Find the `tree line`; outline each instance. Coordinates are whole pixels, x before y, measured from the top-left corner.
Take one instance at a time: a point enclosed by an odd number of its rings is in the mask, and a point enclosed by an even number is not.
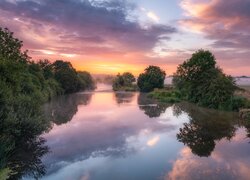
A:
[[[26,101],[38,102],[43,102],[57,95],[76,92],[84,90],[90,90],[95,88],[95,84],[91,74],[85,71],[77,72],[73,67],[70,62],[66,62],[62,60],[58,60],[52,63],[48,60],[40,60],[37,62],[33,61],[27,54],[27,51],[22,51],[21,49],[23,45],[19,39],[13,37],[13,33],[6,29],[0,28],[0,86],[1,88],[0,93],[1,103],[1,107],[6,107],[10,106],[14,104],[19,104],[15,101],[27,102]]]
[[[44,141],[37,137],[42,133],[50,128],[51,123],[42,115],[41,106],[44,102],[55,96],[85,90],[91,90],[95,88],[95,83],[90,73],[85,71],[77,72],[69,62],[58,60],[53,63],[47,60],[40,60],[37,62],[34,61],[28,56],[27,51],[22,51],[23,43],[18,39],[14,37],[12,32],[7,29],[0,28],[0,180],[3,172],[5,175],[21,171],[21,169],[26,169],[28,172],[37,167],[20,165],[16,166],[18,158],[15,158],[15,152],[23,148],[23,144],[27,144],[27,148]],[[43,169],[42,171],[34,175],[37,179],[37,176],[44,173]],[[44,152],[46,151],[46,148],[42,148]]]
[[[173,103],[183,101],[188,101],[202,106],[216,109],[237,111],[241,108],[250,108],[250,102],[246,98],[235,95],[235,91],[239,90],[233,77],[226,75],[220,67],[216,64],[216,60],[213,54],[209,51],[203,50],[201,49],[196,52],[188,59],[178,66],[176,71],[173,76],[173,87],[164,87],[164,82],[166,74],[160,67],[152,66],[147,67],[144,72],[140,74],[137,80],[137,85],[133,84],[135,81],[135,77],[130,73],[118,74],[113,82],[113,88],[115,91],[120,90],[132,89],[130,88],[125,88],[134,86],[133,90],[137,89],[141,92],[150,92],[149,96],[160,100],[161,101]],[[127,78],[128,74],[132,78]]]

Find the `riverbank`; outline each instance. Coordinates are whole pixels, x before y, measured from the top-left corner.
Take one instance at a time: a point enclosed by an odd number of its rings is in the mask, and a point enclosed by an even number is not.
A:
[[[168,85],[163,89],[156,89],[148,94],[148,97],[158,100],[159,102],[170,103],[176,103],[185,101],[189,101],[181,92],[177,90],[172,86]],[[231,101],[228,101],[229,104],[225,106],[227,109],[222,108],[218,108],[219,110],[234,111],[239,111],[242,109],[249,109],[250,107],[250,91],[246,90],[241,87],[241,89],[237,90],[236,90],[235,94],[232,98]]]

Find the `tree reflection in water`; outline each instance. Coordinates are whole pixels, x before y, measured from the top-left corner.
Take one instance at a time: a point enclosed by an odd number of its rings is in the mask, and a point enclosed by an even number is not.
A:
[[[25,107],[20,107],[16,112],[9,112],[13,114],[9,118],[3,119],[3,123],[1,124],[0,139],[0,175],[0,179],[5,179],[9,177],[8,179],[21,179],[24,174],[31,176],[36,179],[44,175],[45,173],[45,168],[41,160],[42,156],[43,156],[50,150],[45,144],[45,140],[39,137],[42,133],[50,129],[51,123],[41,116],[41,112],[40,112],[35,108],[32,110]],[[1,172],[9,172],[2,175]]]
[[[40,178],[41,176],[45,175],[46,171],[45,167],[41,160],[42,157],[49,152],[49,148],[43,144],[45,144],[45,139],[41,138],[35,138],[22,142],[18,142],[10,157],[9,157],[7,161],[8,167],[10,167],[12,173],[10,179],[21,179],[23,175],[28,176],[30,176],[36,179]]]
[[[30,176],[36,179],[40,178],[46,173],[46,169],[41,160],[44,155],[49,152],[49,148],[45,144],[45,139],[39,137],[43,132],[48,131],[51,127],[51,121],[59,125],[67,122],[71,120],[73,116],[77,111],[78,105],[87,105],[90,101],[92,94],[75,94],[63,96],[57,98],[48,103],[44,107],[44,116],[41,112],[37,106],[32,109],[26,108],[25,106],[21,107],[14,112],[10,111],[10,118],[4,119],[0,127],[0,179],[6,178],[6,172],[8,172],[9,179],[20,179],[24,176]]]
[[[92,95],[92,93],[76,93],[78,94],[73,94],[61,96],[56,98],[45,104],[44,108],[45,114],[47,119],[51,120],[53,122],[58,125],[64,124],[71,120],[78,110],[78,106],[81,105],[87,105],[90,103]]]
[[[118,105],[120,104],[124,104],[131,103],[134,97],[135,97],[135,93],[133,92],[114,92],[114,96],[116,101]]]
[[[167,108],[171,106],[170,104],[162,103],[160,103],[150,98],[147,98],[147,94],[141,93],[138,96],[138,105],[141,110],[144,111],[145,114],[151,118],[155,118],[160,116],[161,114],[165,112]]]
[[[201,108],[191,104],[185,103],[176,106],[179,112],[179,108],[189,114],[190,119],[190,123],[184,123],[184,127],[182,127],[177,135],[177,139],[182,142],[186,145],[191,149],[193,154],[200,156],[204,156],[206,157],[210,156],[215,147],[215,141],[220,140],[223,138],[230,140],[235,134],[236,127],[235,127],[237,116],[237,114],[233,113],[218,111],[210,109]]]

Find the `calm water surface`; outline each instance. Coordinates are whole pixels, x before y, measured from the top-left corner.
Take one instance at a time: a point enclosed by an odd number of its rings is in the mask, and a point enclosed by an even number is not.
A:
[[[54,124],[52,129],[43,136],[51,152],[42,157],[42,161],[46,169],[46,175],[41,178],[47,180],[112,180],[183,179],[250,179],[250,147],[249,140],[250,125],[239,121],[236,114],[205,109],[186,103],[173,105],[156,103],[148,98],[144,94],[132,93],[115,93],[107,91],[109,87],[101,86],[96,93],[81,93],[60,97],[45,105],[46,115],[53,120]]]

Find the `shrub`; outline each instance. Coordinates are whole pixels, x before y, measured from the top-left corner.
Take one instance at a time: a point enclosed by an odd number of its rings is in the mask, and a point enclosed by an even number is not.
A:
[[[178,66],[177,71],[174,75],[173,82],[174,86],[190,101],[206,107],[220,109],[231,110],[230,106],[230,102],[229,100],[233,98],[236,87],[235,82],[232,77],[225,75],[220,68],[216,67],[216,62],[215,58],[211,52],[202,50],[200,50],[193,54],[191,58],[186,61],[182,64]]]
[[[144,73],[140,74],[137,81],[137,84],[141,92],[149,92],[154,90],[154,88],[163,88],[164,86],[164,82],[166,74],[163,70],[156,66],[150,66],[145,69]]]

